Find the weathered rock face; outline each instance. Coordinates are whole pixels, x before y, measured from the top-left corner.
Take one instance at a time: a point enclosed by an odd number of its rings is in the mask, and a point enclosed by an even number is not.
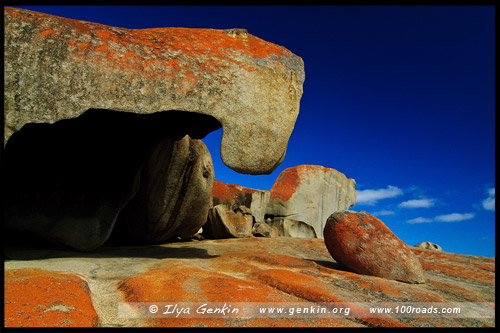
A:
[[[438,251],[442,251],[442,247],[434,243],[426,241],[418,244],[413,247],[416,247],[431,250]]]
[[[425,283],[426,279],[420,262],[413,254],[410,248],[387,228],[384,223],[369,213],[350,211],[341,211],[333,213],[328,219],[324,231],[324,241],[329,252],[336,261],[357,273],[377,276],[409,283]]]
[[[355,204],[356,200],[355,181],[348,178],[337,170],[316,165],[300,165],[291,168],[285,169],[278,177],[270,191],[270,200],[267,206],[266,215],[286,217],[306,223],[313,227],[317,236],[323,238],[323,230],[327,219],[333,212],[347,209]]]
[[[6,216],[8,230],[17,232],[18,236],[8,239],[24,239],[30,233],[39,238],[81,250],[91,250],[100,246],[109,238],[118,216],[124,207],[122,234],[128,234],[137,242],[162,242],[172,237],[187,237],[198,230],[206,216],[213,176],[205,153],[190,143],[189,157],[186,149],[176,148],[171,143],[188,135],[195,140],[223,126],[221,154],[224,163],[238,172],[259,174],[271,172],[284,158],[287,143],[298,113],[304,76],[302,60],[283,47],[268,43],[239,29],[227,30],[168,28],[132,30],[58,17],[16,8],[4,8],[5,39],[5,161],[8,174]],[[160,160],[180,157],[179,162]],[[188,182],[181,186],[176,180]]]
[[[49,250],[5,249],[5,326],[27,326],[34,322],[39,326],[55,327],[64,321],[66,326],[132,327],[393,327],[495,327],[495,258],[464,255],[414,248],[410,248],[421,263],[428,281],[424,284],[409,284],[368,275],[361,275],[348,271],[333,260],[322,239],[254,237],[248,238],[179,242],[153,246],[117,247],[103,247],[85,256],[78,252]],[[182,313],[177,317],[126,316],[120,315],[120,305],[124,302],[162,302],[199,304],[217,302],[238,306],[237,302],[244,302],[244,306],[264,306],[299,305],[305,308],[316,307],[325,303],[351,306],[349,315],[325,315],[314,317],[302,313],[271,318],[255,312],[247,318],[242,315],[213,318],[188,318]],[[364,316],[354,308],[358,302],[406,307],[417,302],[436,306],[453,304],[463,311],[468,303],[487,310],[486,315],[460,316],[447,315],[407,317],[395,314]],[[43,279],[34,274],[19,273],[33,268],[42,269],[44,273]],[[13,275],[20,277],[13,284]],[[60,274],[73,277],[61,279]]]
[[[280,236],[279,232],[277,228],[268,224],[264,222],[257,222],[253,224],[252,232],[253,236],[258,237],[268,237],[272,238]]]
[[[184,142],[184,156],[178,156],[177,169],[172,167],[173,177],[178,176],[180,181],[198,179],[190,186],[200,193],[188,193],[199,197],[199,204],[187,203],[194,198],[179,199],[178,203],[186,205],[186,209],[209,205],[213,174],[210,155],[201,141],[182,141],[186,132],[196,137],[203,136],[218,125],[211,117],[182,112],[170,112],[142,115],[105,110],[89,110],[82,116],[49,124],[29,124],[12,136],[5,148],[5,171],[7,175],[5,185],[5,225],[9,234],[8,241],[25,240],[28,235],[54,243],[80,250],[92,250],[100,246],[109,238],[119,214],[136,193],[141,183],[141,171],[146,161],[150,160],[144,176],[152,178],[155,164],[160,168],[174,164],[168,161],[160,162],[155,154],[163,152],[166,159],[170,150],[177,151],[175,141]],[[166,188],[172,184],[166,182],[164,187],[157,183],[157,187],[172,196],[178,194],[176,187]],[[207,214],[207,208],[195,213],[193,219],[204,219],[195,214]],[[152,233],[149,237],[157,241],[164,238]],[[196,232],[199,228],[198,222],[189,226]],[[148,186],[148,179],[144,178],[142,189]],[[143,232],[156,231],[149,225]],[[137,233],[134,237],[145,238],[144,233]],[[199,155],[200,145],[204,146],[204,153]],[[189,128],[182,128],[181,123],[189,123]],[[164,142],[154,153],[153,150],[160,142]],[[181,171],[182,166],[195,169]],[[164,198],[154,198],[160,202],[166,202]],[[164,205],[153,208],[159,210],[163,209]],[[156,176],[166,178],[165,173]],[[178,221],[187,218],[181,215]],[[162,231],[163,224],[157,227]]]
[[[201,140],[193,140],[188,135],[180,140],[166,139],[155,147],[142,169],[141,180],[138,191],[135,195],[120,213],[117,228],[126,228],[127,239],[146,244],[156,244],[178,238],[185,239],[196,233],[206,223],[208,211],[212,203],[212,188],[214,177],[214,173],[212,161],[209,151]]]
[[[312,238],[317,238],[316,232],[315,232],[314,228],[307,224],[303,222],[292,219],[279,217],[275,217],[268,222],[271,226],[276,227],[278,231],[280,236],[287,237]]]
[[[242,206],[249,207],[255,220],[260,222],[264,221],[265,214],[270,195],[269,191],[253,189],[234,184],[229,184],[216,180],[215,179],[212,192],[213,198],[213,205],[224,204],[233,209]]]
[[[215,118],[225,128],[221,144],[221,157],[225,164],[237,172],[255,174],[270,173],[284,158],[286,147],[298,114],[304,76],[303,60],[283,47],[262,40],[240,29],[223,30],[178,28],[126,29],[59,17],[16,8],[4,8],[5,42],[4,54],[5,142],[27,123],[52,123],[63,119],[76,118],[89,109],[104,109],[147,114],[163,111],[176,110],[208,115]]]
[[[234,238],[251,237],[253,224],[254,219],[247,207],[243,206],[238,207],[233,210],[223,204],[219,204],[209,210],[207,222],[203,227],[203,236],[209,238],[221,239],[222,238]]]

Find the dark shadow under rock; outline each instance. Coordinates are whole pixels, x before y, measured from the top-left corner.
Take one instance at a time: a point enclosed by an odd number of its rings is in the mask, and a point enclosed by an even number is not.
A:
[[[22,242],[26,232],[46,241],[79,250],[95,250],[109,238],[118,215],[139,188],[142,167],[150,154],[159,142],[167,138],[178,140],[187,135],[195,139],[201,138],[221,126],[213,117],[189,112],[171,111],[145,115],[98,109],[91,109],[77,118],[64,120],[51,124],[28,124],[11,136],[6,145],[4,158],[5,166],[5,206],[6,240],[12,244]]]

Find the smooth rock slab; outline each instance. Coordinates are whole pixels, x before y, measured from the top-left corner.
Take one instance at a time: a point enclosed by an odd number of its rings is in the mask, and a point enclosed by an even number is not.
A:
[[[323,239],[250,237],[226,239],[180,242],[157,245],[125,247],[103,247],[84,256],[79,252],[21,248],[6,250],[5,271],[36,268],[54,271],[64,271],[69,275],[77,275],[88,282],[100,327],[149,327],[154,326],[187,327],[201,326],[208,327],[298,327],[302,326],[319,327],[395,327],[400,326],[425,327],[495,327],[495,258],[482,257],[411,248],[421,261],[429,280],[426,284],[409,284],[374,276],[352,273],[334,261],[327,250]],[[245,302],[245,305],[260,306],[268,302],[287,304],[303,302],[305,307],[316,306],[325,300],[340,303],[354,303],[349,316],[310,318],[302,314],[291,316],[287,314],[280,318],[186,318],[182,315],[177,318],[157,318],[120,316],[118,305],[123,302],[227,302]],[[433,302],[437,305],[458,302],[460,307],[470,301],[486,310],[486,316],[470,318],[445,316],[430,318],[408,318],[395,314],[374,318],[358,315],[353,309],[356,302],[402,305]],[[36,293],[24,294],[26,302],[43,304]],[[7,290],[17,285],[5,284],[5,295],[19,290]],[[60,284],[57,292],[67,293],[67,284]]]
[[[76,275],[39,269],[13,269],[5,271],[4,326],[6,327],[98,327],[98,316],[93,306],[88,285],[86,281]]]
[[[377,276],[409,283],[426,283],[426,278],[421,263],[408,246],[402,241],[381,221],[369,213],[362,211],[340,211],[332,214],[327,220],[324,231],[325,244],[332,257],[338,262],[357,273]]]

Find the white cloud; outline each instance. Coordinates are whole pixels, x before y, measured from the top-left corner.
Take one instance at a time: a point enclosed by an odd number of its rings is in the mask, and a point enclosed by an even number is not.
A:
[[[410,224],[424,223],[439,222],[454,222],[466,220],[471,219],[475,217],[475,214],[471,213],[449,213],[451,214],[438,215],[433,218],[419,217],[405,221]]]
[[[487,198],[482,201],[482,205],[484,209],[488,210],[495,211],[495,188],[492,188],[488,190],[488,198]]]
[[[413,224],[420,223],[429,223],[433,221],[432,219],[428,218],[420,217],[418,217],[407,221],[407,223]]]
[[[357,204],[375,205],[378,200],[395,197],[403,194],[403,191],[397,187],[389,185],[386,189],[374,189],[376,190],[370,189],[357,191],[357,201],[356,199]]]
[[[409,200],[401,203],[397,206],[404,208],[426,208],[430,207],[434,205],[434,200],[432,199],[416,199],[412,200]]]
[[[394,211],[386,210],[383,210],[375,212],[374,211],[373,215],[380,216],[394,215],[395,213]]]
[[[474,218],[475,214],[471,213],[467,213],[463,214],[459,213],[453,213],[449,214],[441,215],[435,217],[434,219],[435,221],[444,222],[453,222],[466,220]]]

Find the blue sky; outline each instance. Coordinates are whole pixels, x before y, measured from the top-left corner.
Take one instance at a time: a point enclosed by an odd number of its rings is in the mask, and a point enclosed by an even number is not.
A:
[[[239,174],[224,166],[220,159],[219,148],[222,130],[210,134],[204,140],[213,155],[216,179],[249,187],[268,190],[283,169],[301,164],[316,164],[336,169],[357,182],[358,203],[350,209],[370,212],[381,219],[397,236],[411,246],[426,240],[441,245],[445,251],[474,255],[495,256],[495,186],[494,7],[490,6],[277,6],[134,7],[120,6],[82,7],[72,6],[22,6],[26,8],[61,16],[128,28],[181,27],[226,29],[231,28],[244,28],[257,37],[286,47],[304,59],[306,77],[300,111],[284,162],[270,175],[253,176]]]

